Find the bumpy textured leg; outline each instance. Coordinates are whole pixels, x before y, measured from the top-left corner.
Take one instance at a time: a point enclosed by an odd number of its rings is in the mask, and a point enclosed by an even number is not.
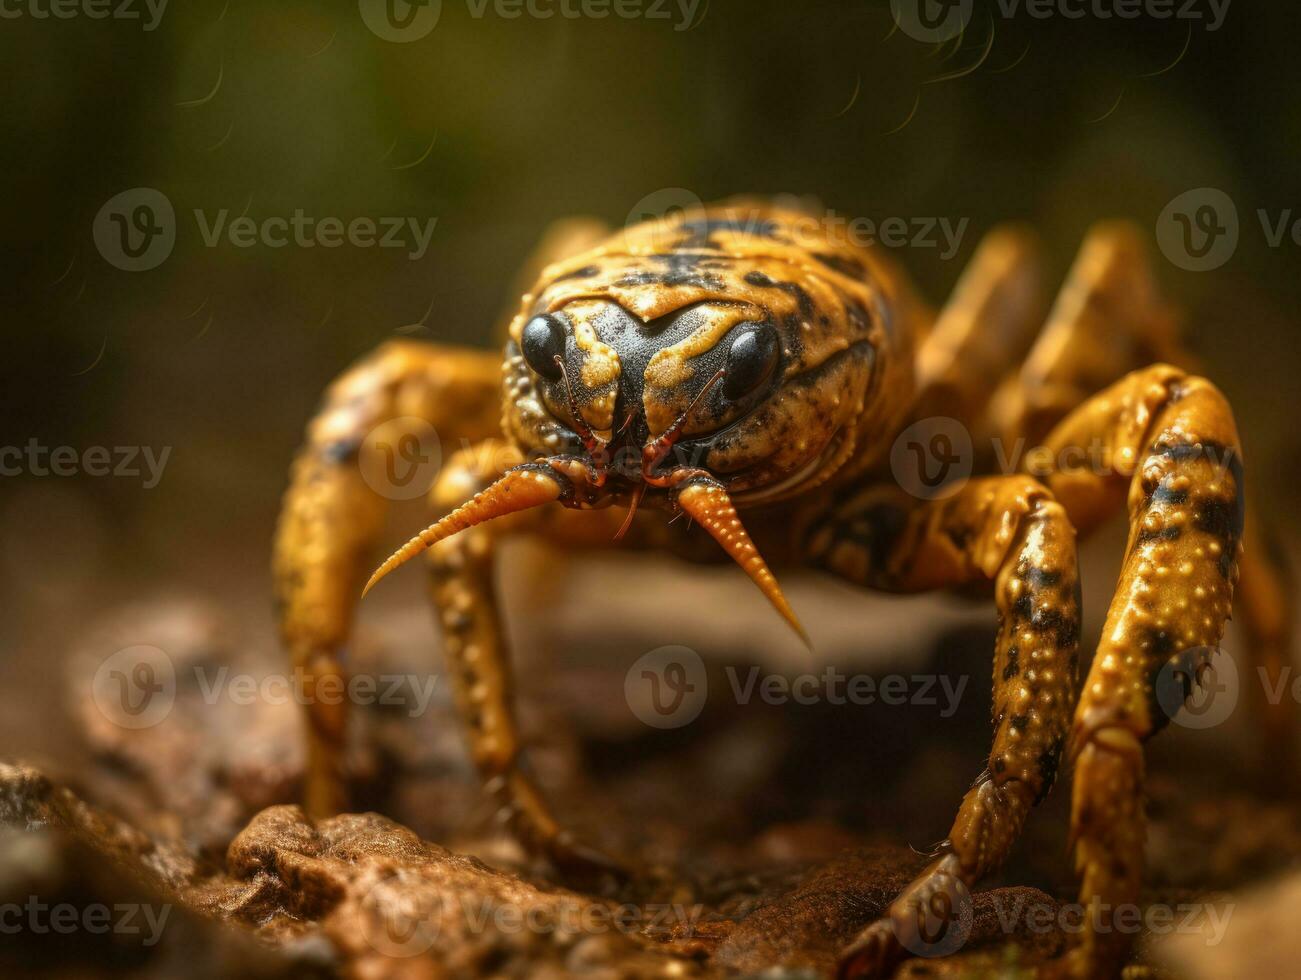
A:
[[[1068,416],[1046,441],[1056,459],[1068,459],[1071,447],[1101,446],[1104,464],[1064,468],[1046,480],[1080,529],[1091,527],[1127,493],[1131,530],[1123,571],[1075,717],[1070,740],[1075,761],[1072,830],[1083,905],[1091,910],[1068,970],[1078,976],[1108,975],[1118,969],[1127,948],[1127,935],[1114,929],[1111,917],[1119,905],[1136,902],[1141,879],[1145,826],[1142,794],[1143,742],[1166,723],[1170,706],[1166,684],[1191,684],[1198,679],[1229,618],[1242,538],[1244,509],[1240,449],[1232,414],[1221,393],[1206,381],[1169,366],[1161,365],[1131,374]]]
[[[383,452],[382,447],[365,447],[368,436],[386,422],[395,426],[385,445],[401,439],[399,418],[421,419],[433,427],[443,447],[455,447],[461,439],[480,439],[498,429],[500,368],[496,355],[406,341],[388,343],[346,372],[328,389],[321,409],[308,427],[306,443],[297,456],[279,520],[274,553],[274,575],[281,635],[295,670],[303,673],[309,705],[306,712],[308,747],[305,800],[308,813],[319,817],[339,811],[346,801],[340,764],[348,706],[333,697],[310,697],[316,684],[340,685],[344,670],[341,654],[385,513],[385,495],[386,461],[371,459],[370,482],[363,474],[363,452]],[[404,468],[416,461],[399,460]]]
[[[841,506],[810,538],[810,560],[856,583],[897,591],[919,591],[983,581],[993,583],[1000,624],[994,663],[993,744],[986,767],[964,798],[952,828],[935,859],[890,907],[889,917],[868,926],[843,955],[843,976],[885,975],[910,951],[921,952],[917,944],[938,942],[948,928],[961,928],[948,917],[961,910],[963,890],[1002,864],[1030,809],[1046,795],[1053,782],[1066,738],[1075,696],[1079,630],[1079,593],[1074,532],[1063,509],[1042,484],[1026,476],[974,480],[949,499],[921,503],[889,488],[870,490]]]
[[[1196,374],[1202,368],[1181,343],[1175,315],[1162,298],[1142,233],[1126,223],[1098,224],[1088,235],[1044,329],[1024,363],[1007,377],[991,401],[985,418],[978,426],[977,449],[994,436],[1002,440],[1005,458],[1021,454],[1040,443],[1057,424],[1088,398],[1145,365],[1164,361]],[[1299,773],[1296,765],[1297,707],[1293,698],[1265,696],[1285,683],[1292,660],[1293,625],[1283,562],[1268,548],[1269,534],[1248,500],[1246,520],[1247,532],[1235,612],[1244,634],[1244,662],[1250,669],[1255,719],[1272,787],[1293,786]]]
[[[514,713],[510,667],[497,606],[494,576],[498,535],[537,529],[551,517],[565,518],[570,513],[532,510],[503,517],[465,530],[433,545],[428,551],[433,602],[455,698],[467,736],[471,755],[502,820],[530,852],[546,855],[561,872],[572,878],[625,873],[615,861],[593,848],[582,845],[556,822],[531,776],[521,768],[522,750]],[[498,440],[487,440],[451,458],[431,492],[432,503],[439,516],[456,508],[495,480],[505,470],[524,461],[515,449]]]

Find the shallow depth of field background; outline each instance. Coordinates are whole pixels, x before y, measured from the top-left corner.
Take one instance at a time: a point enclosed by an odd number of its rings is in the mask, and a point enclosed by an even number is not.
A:
[[[463,0],[443,0],[436,29],[413,44],[388,43],[366,28],[356,2],[173,0],[152,32],[133,20],[19,16],[0,21],[5,309],[3,445],[172,447],[161,482],[146,491],[140,477],[0,477],[0,730],[13,752],[43,749],[52,733],[62,651],[96,611],[169,588],[212,595],[270,623],[269,542],[288,463],[323,385],[354,358],[396,334],[483,345],[511,295],[515,270],[549,220],[585,212],[618,224],[650,193],[684,187],[705,200],[741,192],[814,194],[843,216],[968,219],[958,254],[946,262],[933,247],[897,251],[932,299],[943,297],[984,232],[1003,219],[1026,219],[1040,230],[1059,275],[1091,221],[1128,216],[1151,233],[1166,202],[1191,188],[1220,187],[1235,202],[1242,229],[1235,256],[1214,272],[1187,272],[1154,253],[1164,289],[1186,309],[1191,340],[1235,404],[1247,448],[1249,480],[1291,549],[1301,460],[1295,422],[1299,245],[1269,247],[1256,212],[1301,218],[1301,66],[1290,4],[1234,0],[1218,32],[1176,20],[992,18],[979,3],[963,43],[937,50],[894,29],[887,3],[702,0],[690,26],[672,3],[665,19],[505,17],[490,4],[482,18]],[[193,211],[230,214],[437,218],[429,252],[414,262],[400,249],[205,246]],[[104,201],[135,186],[161,190],[177,210],[177,246],[161,267],[136,274],[112,268],[95,249],[91,223]],[[418,602],[420,589],[408,581],[403,601]]]

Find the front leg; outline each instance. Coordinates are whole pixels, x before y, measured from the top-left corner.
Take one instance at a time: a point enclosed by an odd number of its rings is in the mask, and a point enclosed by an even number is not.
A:
[[[963,799],[950,833],[932,862],[892,904],[887,917],[867,926],[842,955],[842,976],[886,976],[908,953],[937,953],[959,925],[953,918],[968,906],[965,890],[1002,864],[1032,807],[1047,795],[1056,773],[1074,706],[1079,632],[1079,592],[1074,529],[1048,489],[1027,476],[974,480],[949,499],[921,503],[890,487],[874,488],[845,503],[811,535],[809,551],[812,562],[857,583],[887,590],[914,592],[983,581],[993,583],[1000,624],[994,657],[993,744],[986,766]]]
[[[342,684],[346,668],[344,651],[364,576],[385,517],[387,494],[405,489],[396,483],[384,483],[384,452],[395,452],[405,438],[416,440],[410,426],[430,425],[444,445],[483,438],[498,428],[500,371],[498,358],[490,353],[408,341],[391,341],[349,369],[330,386],[294,463],[276,531],[273,570],[281,639],[306,687],[307,758],[304,793],[306,812],[315,819],[335,814],[348,805],[342,760],[347,720],[346,702],[309,696],[315,685]],[[420,474],[404,466],[398,478],[413,482]]]
[[[1222,394],[1211,383],[1170,366],[1157,366],[1129,375],[1066,418],[1046,441],[1055,459],[1064,459],[1070,447],[1102,445],[1108,467],[1063,469],[1047,479],[1082,529],[1093,524],[1127,496],[1131,530],[1120,582],[1108,612],[1100,645],[1085,683],[1070,739],[1075,762],[1071,825],[1082,905],[1090,910],[1081,940],[1065,966],[1073,977],[1107,976],[1118,972],[1127,950],[1127,935],[1111,926],[1115,909],[1137,901],[1142,875],[1145,823],[1142,794],[1144,766],[1143,743],[1168,722],[1167,711],[1182,702],[1157,686],[1199,682],[1230,614],[1243,536],[1244,506],[1241,454],[1232,413]]]
[[[521,768],[522,747],[514,713],[511,673],[499,616],[494,578],[500,534],[536,527],[548,514],[534,510],[502,517],[489,524],[479,524],[437,542],[428,548],[432,598],[454,695],[472,757],[486,789],[498,807],[498,817],[531,853],[545,855],[566,878],[594,881],[604,876],[627,877],[622,865],[594,848],[581,844],[559,825],[530,775]],[[432,489],[431,500],[438,514],[449,513],[497,479],[504,471],[522,462],[517,450],[497,440],[488,440],[453,457]]]

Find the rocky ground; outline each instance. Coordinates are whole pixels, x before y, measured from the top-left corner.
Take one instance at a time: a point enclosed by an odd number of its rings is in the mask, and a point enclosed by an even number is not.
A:
[[[313,826],[296,806],[302,760],[296,705],[261,685],[284,668],[265,632],[209,601],[170,597],[121,609],[90,628],[64,664],[65,709],[48,723],[78,749],[42,770],[16,760],[0,769],[0,962],[3,975],[102,976],[592,977],[825,976],[840,945],[880,912],[946,830],[959,795],[979,769],[987,738],[989,614],[978,607],[881,603],[861,622],[833,615],[837,593],[813,638],[848,670],[969,678],[960,705],[921,706],[739,703],[731,690],[737,671],[817,673],[823,662],[796,661],[741,584],[710,573],[696,598],[711,609],[738,604],[747,612],[688,634],[703,656],[711,697],[697,721],[662,731],[640,723],[625,696],[625,674],[658,626],[632,609],[595,632],[582,604],[544,596],[552,628],[519,644],[521,712],[534,768],[562,814],[587,838],[657,871],[646,881],[589,892],[567,889],[498,832],[477,790],[439,677],[424,711],[418,687],[357,711],[352,755],[359,809]],[[1149,906],[1169,913],[1147,918],[1132,971],[1191,977],[1284,975],[1298,953],[1297,932],[1284,917],[1301,895],[1289,872],[1301,859],[1301,808],[1259,791],[1231,724],[1222,733],[1175,731],[1152,761]],[[1065,946],[1072,923],[1065,782],[1035,817],[1005,874],[974,895],[969,936],[952,957],[910,961],[900,976],[1028,976]],[[428,613],[403,601],[362,634],[353,655],[357,671],[419,683],[430,676]],[[105,699],[111,652],[144,644],[166,652],[151,680],[174,677],[163,710]],[[598,571],[567,577],[568,596],[594,586]],[[910,659],[862,652],[897,648],[906,628]],[[797,584],[796,606],[816,600]]]

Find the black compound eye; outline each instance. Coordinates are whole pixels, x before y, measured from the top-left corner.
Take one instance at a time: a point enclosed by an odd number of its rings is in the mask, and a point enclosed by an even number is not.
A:
[[[769,377],[777,365],[779,354],[779,346],[776,331],[771,325],[762,324],[740,334],[732,343],[726,365],[726,373],[723,379],[723,393],[730,399],[737,399],[752,391]]]
[[[521,349],[526,362],[536,373],[550,380],[558,380],[561,375],[561,368],[555,361],[556,356],[563,356],[565,351],[565,330],[563,322],[555,315],[538,315],[526,323],[521,333]]]

